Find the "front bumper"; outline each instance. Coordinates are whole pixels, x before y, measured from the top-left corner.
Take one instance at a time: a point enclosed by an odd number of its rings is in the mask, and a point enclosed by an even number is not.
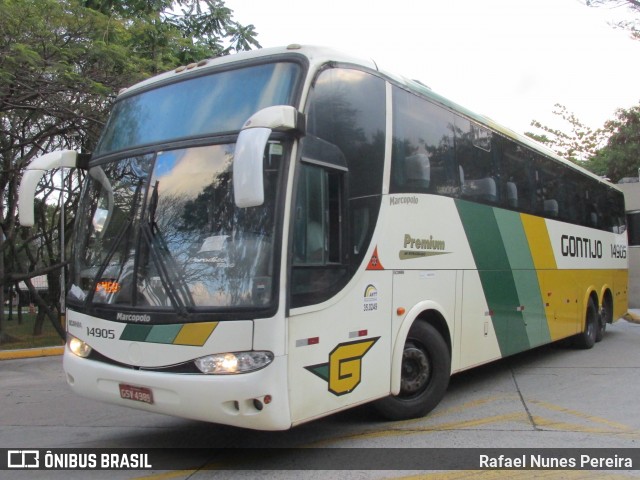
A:
[[[129,369],[78,357],[65,348],[63,363],[68,383],[74,392],[85,397],[110,403],[168,415],[259,430],[284,430],[291,427],[287,382],[287,356],[276,357],[271,364],[259,371],[235,375],[180,374]],[[154,404],[121,398],[119,384],[130,385],[152,389]],[[270,396],[269,403],[264,402],[266,396]]]

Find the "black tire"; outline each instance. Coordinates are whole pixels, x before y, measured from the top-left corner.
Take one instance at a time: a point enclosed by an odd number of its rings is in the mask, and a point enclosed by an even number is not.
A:
[[[603,305],[601,311],[600,311],[598,328],[596,334],[596,342],[600,342],[603,338],[607,327],[607,323],[612,323],[613,312],[613,308],[612,303],[609,296],[605,296],[603,300]]]
[[[585,318],[585,326],[584,331],[574,337],[574,347],[581,349],[589,349],[593,347],[596,341],[597,336],[597,332],[599,329],[599,317],[596,305],[592,297],[590,298],[587,307]]]
[[[439,332],[432,326],[423,321],[418,320],[412,326],[406,340],[403,354],[402,367],[401,392],[396,396],[390,396],[379,400],[374,403],[375,408],[386,418],[392,420],[401,420],[422,417],[435,408],[445,394],[449,382],[451,367],[451,362],[449,348]]]

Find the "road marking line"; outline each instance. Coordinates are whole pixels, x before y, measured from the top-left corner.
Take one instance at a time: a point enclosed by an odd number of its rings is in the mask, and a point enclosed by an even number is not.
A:
[[[607,425],[618,430],[627,431],[633,431],[634,429],[627,425],[622,424],[599,417],[590,415],[585,413],[539,400],[530,400],[530,403],[540,406],[549,410],[552,410],[588,420],[592,422]]]
[[[470,408],[481,406],[498,401],[503,400],[510,400],[519,399],[518,395],[511,394],[503,395],[486,397],[470,401],[462,404],[458,406],[452,407],[438,411],[434,412],[427,417],[429,419],[441,417],[448,414],[455,413],[466,410]]]
[[[395,436],[400,437],[439,431],[462,430],[504,422],[517,422],[531,427],[530,419],[526,412],[515,412],[460,421],[421,425],[417,424],[424,420],[428,421],[450,414],[489,404],[493,402],[510,398],[510,396],[501,395],[482,398],[440,411],[423,418],[406,420],[385,425],[384,429],[352,434],[330,438],[311,443],[306,447],[316,447],[351,440],[363,440]],[[536,426],[550,430],[561,430],[600,434],[608,434],[621,435],[633,437],[640,436],[640,432],[626,425],[543,401],[537,400],[528,400],[528,402],[543,408],[590,421],[594,423],[611,427],[614,430],[607,430],[597,426],[582,425],[561,420],[555,420],[541,416],[532,416]]]
[[[480,418],[469,420],[406,428],[387,427],[383,430],[378,430],[336,437],[319,441],[306,445],[305,448],[316,448],[319,446],[347,440],[362,440],[394,436],[398,437],[426,433],[444,431],[469,429],[484,425],[495,423],[513,421],[529,425],[528,417],[525,412],[515,412],[510,413]]]

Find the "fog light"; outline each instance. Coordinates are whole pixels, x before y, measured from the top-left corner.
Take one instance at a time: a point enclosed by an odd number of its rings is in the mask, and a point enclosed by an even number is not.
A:
[[[68,339],[67,343],[70,351],[77,356],[83,358],[87,358],[91,354],[92,348],[88,344],[81,340],[73,336],[68,334]]]
[[[235,374],[251,372],[264,368],[272,362],[274,357],[272,352],[265,351],[249,351],[245,352],[225,353],[210,355],[196,359],[194,363],[201,372],[207,374]]]

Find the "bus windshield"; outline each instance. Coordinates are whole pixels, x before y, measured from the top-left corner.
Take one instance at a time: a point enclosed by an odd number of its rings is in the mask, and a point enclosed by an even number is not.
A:
[[[117,102],[94,153],[94,157],[140,146],[165,143],[179,139],[239,131],[247,119],[257,111],[273,105],[291,105],[296,91],[296,84],[299,79],[301,68],[297,63],[279,62],[250,66],[191,78],[159,87],[131,96],[125,96]]]
[[[284,61],[241,66],[236,68],[176,76],[176,81],[122,96],[117,102],[93,156],[94,162],[88,173],[78,214],[68,300],[78,310],[100,307],[105,312],[112,306],[178,314],[185,320],[192,313],[238,309],[267,310],[273,306],[276,296],[273,287],[276,204],[284,146],[272,141],[265,150],[264,167],[265,201],[260,207],[238,208],[234,203],[232,169],[235,145],[227,139],[240,130],[247,119],[256,112],[271,105],[293,105],[302,68],[298,63]],[[114,161],[104,162],[99,159],[114,154]]]
[[[264,160],[265,203],[258,207],[240,209],[234,204],[231,171],[235,144],[201,146],[130,157],[90,168],[79,213],[69,301],[79,305],[111,305],[165,309],[185,313],[197,307],[224,309],[237,307],[264,308],[272,301],[275,207],[283,148],[280,143],[269,143]]]

